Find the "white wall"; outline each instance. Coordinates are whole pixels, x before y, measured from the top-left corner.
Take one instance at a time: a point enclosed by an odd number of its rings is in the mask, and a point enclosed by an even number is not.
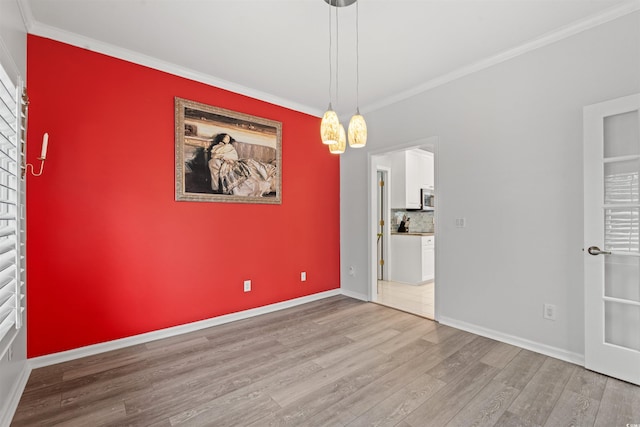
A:
[[[17,0],[0,0],[0,62],[16,84],[18,73],[26,80],[26,30],[18,7]],[[11,417],[16,406],[28,374],[26,359],[26,326],[20,330],[12,345],[13,356],[10,362],[7,354],[0,362],[0,426],[9,425]]]
[[[351,293],[367,295],[368,289],[368,227],[366,223],[369,192],[367,181],[368,155],[426,137],[439,136],[437,163],[438,222],[437,227],[437,312],[440,320],[498,337],[513,337],[520,341],[580,362],[584,351],[583,265],[582,106],[640,91],[640,12],[635,12],[379,110],[364,114],[370,131],[366,149],[348,150],[341,159],[341,240],[342,288]],[[543,302],[557,305],[557,321],[542,319]],[[467,228],[455,228],[456,217],[466,217]],[[355,267],[355,277],[348,274],[350,265]]]
[[[18,73],[26,80],[26,29],[21,16],[20,10],[18,6],[18,0],[2,0],[0,3],[0,60],[3,66],[15,83]]]

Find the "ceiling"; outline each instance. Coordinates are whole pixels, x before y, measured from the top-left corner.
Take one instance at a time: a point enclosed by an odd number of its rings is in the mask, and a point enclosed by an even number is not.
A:
[[[153,67],[315,115],[321,115],[329,103],[329,20],[331,9],[334,28],[336,19],[335,9],[320,0],[18,0],[30,33],[51,38]],[[338,66],[338,91],[333,77],[333,107],[342,116],[350,116],[356,109],[356,8],[359,16],[359,109],[364,113],[584,29],[640,8],[637,0],[360,0],[358,4],[338,9],[338,34],[332,37],[333,48],[338,47],[338,59],[333,58],[333,69]]]

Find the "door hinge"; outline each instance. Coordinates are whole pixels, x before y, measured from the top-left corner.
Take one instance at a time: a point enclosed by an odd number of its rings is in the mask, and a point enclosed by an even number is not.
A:
[[[378,225],[383,226],[384,226],[384,220],[380,220],[380,224]]]
[[[379,180],[379,185],[380,187],[384,187],[384,182],[382,179],[380,182]]]
[[[380,265],[384,265],[384,261],[382,258],[379,262]]]

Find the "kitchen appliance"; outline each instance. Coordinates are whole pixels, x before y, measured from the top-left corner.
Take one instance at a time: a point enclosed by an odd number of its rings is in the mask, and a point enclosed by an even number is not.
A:
[[[425,188],[421,189],[421,210],[426,211],[433,211],[434,209],[434,198],[433,189],[432,189]]]

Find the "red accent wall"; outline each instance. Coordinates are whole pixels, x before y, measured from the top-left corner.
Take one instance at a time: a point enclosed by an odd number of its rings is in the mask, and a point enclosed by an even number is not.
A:
[[[28,93],[30,98],[27,161],[37,163],[44,131],[49,133],[49,152],[42,177],[27,177],[27,226],[28,356],[35,357],[148,332],[339,288],[339,158],[330,154],[319,140],[319,118],[176,76],[55,41],[30,35],[28,39]],[[175,96],[282,122],[282,205],[175,202],[174,105]],[[243,293],[244,279],[252,279],[253,291]],[[307,271],[307,282],[300,282],[300,271]]]

